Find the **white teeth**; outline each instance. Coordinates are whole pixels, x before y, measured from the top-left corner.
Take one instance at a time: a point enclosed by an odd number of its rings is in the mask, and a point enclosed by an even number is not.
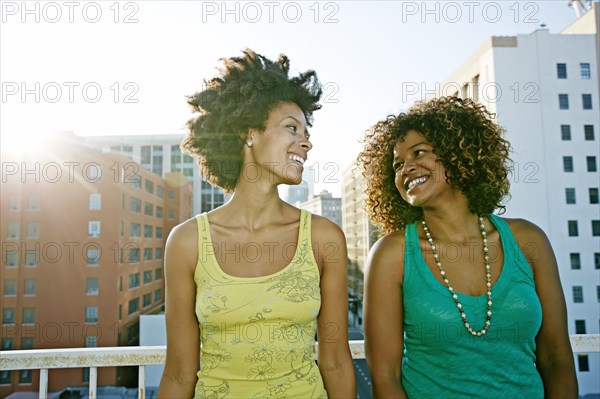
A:
[[[299,162],[303,165],[305,161],[305,159],[297,155],[293,154],[290,154],[288,155],[291,160]]]
[[[429,178],[427,177],[421,177],[410,181],[407,186],[407,189],[410,189],[417,185],[422,183],[424,182]]]

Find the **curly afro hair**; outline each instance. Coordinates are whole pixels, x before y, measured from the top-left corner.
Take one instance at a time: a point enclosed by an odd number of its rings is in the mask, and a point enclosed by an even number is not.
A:
[[[205,90],[188,97],[188,103],[194,111],[201,114],[187,122],[188,134],[181,144],[182,149],[192,155],[197,156],[201,176],[211,184],[222,188],[229,193],[235,189],[241,170],[243,159],[242,147],[249,129],[264,130],[269,112],[282,102],[293,102],[301,108],[310,127],[312,120],[312,113],[322,107],[318,103],[322,94],[322,89],[315,72],[310,70],[292,78],[288,77],[289,67],[289,58],[282,54],[275,62],[251,50],[246,49],[241,57],[222,59],[224,66],[219,69],[220,75],[205,82]]]
[[[446,178],[450,185],[459,189],[467,198],[470,211],[482,215],[491,213],[497,209],[505,211],[501,201],[509,195],[509,180],[508,175],[512,169],[512,162],[509,157],[510,145],[502,136],[505,131],[492,120],[493,116],[485,107],[470,100],[453,97],[443,97],[424,102],[418,102],[405,113],[378,122],[367,132],[364,139],[365,147],[358,157],[358,163],[367,182],[366,195],[366,207],[371,220],[380,227],[380,234],[385,235],[402,229],[406,226],[422,218],[422,209],[410,205],[402,199],[395,185],[395,173],[392,167],[393,157],[393,150],[397,142],[403,140],[408,131],[414,130],[423,135],[433,147],[434,151],[445,170]]]

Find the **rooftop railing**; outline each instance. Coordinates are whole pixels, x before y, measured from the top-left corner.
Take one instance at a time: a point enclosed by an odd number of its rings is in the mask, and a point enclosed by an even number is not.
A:
[[[138,399],[145,399],[145,367],[151,365],[163,365],[166,357],[166,346],[131,346],[127,347],[84,348],[54,349],[0,351],[0,370],[25,370],[40,369],[39,399],[48,399],[48,370],[60,368],[89,368],[89,399],[97,399],[97,367],[135,366],[139,366]],[[570,335],[573,352],[578,353],[591,353],[600,352],[600,335],[596,334]],[[349,341],[353,359],[365,359],[364,340]]]

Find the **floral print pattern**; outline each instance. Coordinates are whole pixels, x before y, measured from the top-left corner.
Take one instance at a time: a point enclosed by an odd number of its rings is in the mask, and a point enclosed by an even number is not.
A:
[[[203,253],[196,268],[195,279],[197,288],[196,303],[196,312],[199,322],[201,342],[201,363],[195,397],[215,399],[228,398],[328,398],[314,356],[314,348],[316,332],[316,320],[320,307],[320,277],[310,244],[310,213],[302,211],[298,241],[293,259],[283,270],[272,275],[255,278],[236,278],[223,273],[214,257]],[[198,216],[199,248],[207,248],[212,245],[206,213]]]

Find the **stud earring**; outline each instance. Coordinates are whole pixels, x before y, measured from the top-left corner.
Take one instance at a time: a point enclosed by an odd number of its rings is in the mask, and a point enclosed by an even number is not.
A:
[[[246,144],[249,148],[253,146],[253,142],[251,141],[247,141]]]

